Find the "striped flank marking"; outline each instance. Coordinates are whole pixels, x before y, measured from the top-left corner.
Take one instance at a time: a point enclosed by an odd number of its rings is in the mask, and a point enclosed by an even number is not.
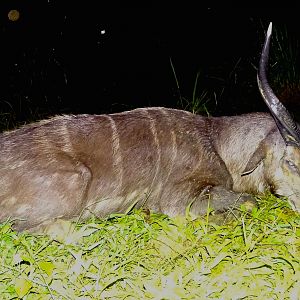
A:
[[[151,111],[151,108],[146,108],[140,111],[148,118],[150,125],[150,129],[153,136],[154,141],[157,153],[157,158],[154,176],[152,182],[150,186],[150,194],[152,191],[152,189],[155,182],[157,178],[158,174],[160,170],[161,160],[161,151],[158,138],[157,130],[156,126],[155,119],[152,118],[150,113],[148,112]]]
[[[172,148],[172,154],[171,154],[169,170],[166,176],[164,182],[164,186],[168,182],[170,175],[174,167],[174,164],[176,160],[178,152],[177,142],[176,137],[176,135],[173,129],[171,129],[170,134],[171,134]],[[162,114],[167,118],[168,122],[170,128],[172,128],[172,119],[171,119],[169,111],[167,111],[163,109],[161,109]]]
[[[62,138],[63,140],[63,145],[62,147],[65,152],[69,154],[73,154],[74,152],[73,147],[70,136],[69,131],[67,126],[68,120],[64,120],[62,125],[60,129]]]
[[[117,183],[116,187],[116,191],[120,191],[121,188],[123,183],[123,171],[122,158],[120,146],[120,138],[119,136],[117,127],[112,117],[108,115],[104,115],[109,121],[111,126],[112,132],[112,145],[113,165],[114,171],[116,175]]]

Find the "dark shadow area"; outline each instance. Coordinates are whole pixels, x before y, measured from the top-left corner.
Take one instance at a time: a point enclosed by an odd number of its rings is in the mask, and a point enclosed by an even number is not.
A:
[[[214,115],[230,115],[255,111],[265,111],[266,107],[260,97],[256,84],[256,68],[264,36],[264,31],[272,20],[276,30],[287,30],[289,39],[297,39],[299,35],[299,28],[296,24],[295,10],[241,8],[211,6],[195,7],[169,7],[165,9],[155,7],[141,8],[129,8],[121,5],[99,8],[90,4],[81,3],[75,4],[64,1],[1,1],[1,12],[0,35],[1,42],[0,69],[1,81],[0,106],[2,127],[11,127],[18,123],[62,113],[93,113],[114,112],[144,106],[165,106],[182,108],[179,96],[192,99],[196,75],[199,72],[196,94],[208,103],[208,110]],[[298,79],[295,74],[295,79],[288,89],[278,85],[278,93],[288,99],[286,103],[296,116],[298,109]],[[286,72],[272,59],[273,65],[270,69],[270,73]],[[175,70],[180,88],[178,91],[170,60]],[[12,10],[17,10],[20,15],[13,18],[8,14]],[[291,62],[297,64],[299,60]]]

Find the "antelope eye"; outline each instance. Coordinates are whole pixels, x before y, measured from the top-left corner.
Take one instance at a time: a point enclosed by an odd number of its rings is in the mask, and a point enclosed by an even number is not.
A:
[[[289,160],[286,160],[286,162],[290,168],[294,170],[299,172],[299,170],[297,166],[296,167],[295,163]]]

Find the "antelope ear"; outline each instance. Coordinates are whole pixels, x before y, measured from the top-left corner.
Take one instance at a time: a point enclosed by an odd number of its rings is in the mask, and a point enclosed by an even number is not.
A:
[[[249,160],[244,170],[241,175],[242,176],[248,175],[252,173],[259,165],[265,157],[266,155],[264,148],[262,145],[259,145],[259,146]]]

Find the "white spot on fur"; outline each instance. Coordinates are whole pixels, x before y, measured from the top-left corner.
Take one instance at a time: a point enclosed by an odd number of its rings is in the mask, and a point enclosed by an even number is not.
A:
[[[25,214],[26,214],[26,212],[31,210],[32,208],[31,206],[27,204],[22,204],[24,205],[20,205],[16,211],[16,215],[21,215],[21,216]]]
[[[17,200],[17,198],[13,196],[7,199],[4,199],[1,203],[1,207],[6,207],[4,206],[8,207],[13,206],[16,204]]]

